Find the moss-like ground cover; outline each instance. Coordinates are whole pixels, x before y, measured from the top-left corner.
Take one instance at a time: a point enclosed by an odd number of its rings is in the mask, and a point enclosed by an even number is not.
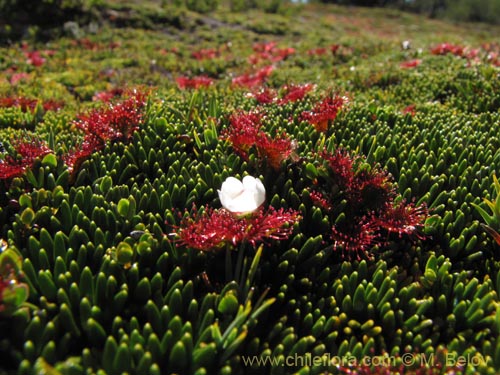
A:
[[[30,38],[0,48],[0,137],[2,143],[0,201],[0,373],[129,374],[331,373],[494,374],[500,371],[500,275],[499,271],[500,187],[494,177],[500,170],[500,60],[499,29],[477,25],[453,25],[396,12],[312,5],[289,7],[277,15],[255,11],[233,13],[224,8],[207,16],[150,2],[143,6],[111,3],[103,13],[105,22],[86,26],[66,25],[66,35],[43,43]],[[266,201],[257,212],[237,217],[221,207],[218,191],[227,177],[258,176],[266,189]]]

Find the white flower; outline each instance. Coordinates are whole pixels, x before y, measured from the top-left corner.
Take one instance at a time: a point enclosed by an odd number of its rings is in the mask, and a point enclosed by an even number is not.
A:
[[[410,41],[406,40],[401,43],[402,49],[407,50],[411,48],[411,44]]]
[[[240,181],[234,177],[228,177],[224,182],[220,190],[218,190],[219,197],[222,205],[228,211],[239,214],[245,214],[253,212],[262,205],[265,200],[265,188],[260,180],[251,176],[245,176],[242,181]]]

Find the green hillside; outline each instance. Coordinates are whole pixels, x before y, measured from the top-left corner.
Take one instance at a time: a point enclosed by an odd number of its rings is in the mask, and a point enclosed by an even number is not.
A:
[[[3,1],[0,60],[0,374],[439,374],[497,374],[500,368],[500,183],[495,179],[500,173],[500,27],[483,24],[454,24],[387,9],[275,3],[236,12],[238,1],[219,4],[216,11],[200,13],[166,2],[113,1],[80,8],[58,8],[39,1],[37,24],[20,24],[31,17],[10,3]],[[188,2],[191,8],[209,2]]]

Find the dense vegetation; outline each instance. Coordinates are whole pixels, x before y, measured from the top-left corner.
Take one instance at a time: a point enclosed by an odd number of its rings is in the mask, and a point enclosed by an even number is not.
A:
[[[481,22],[486,22],[496,24],[500,23],[500,0],[374,0],[321,0],[325,3],[333,3],[346,5],[365,6],[374,6],[395,8],[424,14],[433,17],[445,18],[456,21]]]
[[[399,12],[316,4],[291,6],[269,14],[255,6],[243,13],[222,2],[215,13],[193,13],[194,2],[180,6],[152,1],[141,5],[130,1],[94,5],[98,12],[47,32],[42,26],[21,27],[23,39],[1,47],[0,62],[0,239],[0,373],[130,374],[301,373],[380,374],[497,373],[500,368],[500,210],[500,185],[494,176],[500,171],[500,45],[494,41],[499,29],[481,24],[455,25]],[[257,210],[237,215],[228,208],[232,192],[226,178],[258,177],[265,188],[264,204],[260,187]]]

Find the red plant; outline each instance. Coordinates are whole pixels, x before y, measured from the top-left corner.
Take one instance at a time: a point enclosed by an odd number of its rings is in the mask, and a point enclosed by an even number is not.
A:
[[[316,48],[308,50],[307,53],[308,55],[315,56],[313,55],[320,56],[324,55],[327,53],[327,49],[326,48],[318,47],[320,48]]]
[[[406,106],[402,111],[403,114],[410,114],[411,117],[415,116],[416,112],[416,105],[414,104],[413,104]]]
[[[322,209],[326,211],[330,211],[333,207],[331,203],[327,200],[323,194],[317,191],[311,190],[309,192],[309,196],[311,199],[314,205],[321,207]]]
[[[418,66],[422,63],[422,60],[420,59],[415,59],[413,60],[405,61],[400,63],[400,67],[405,69],[410,68],[414,68]]]
[[[381,212],[381,213],[377,218],[377,224],[389,233],[394,233],[401,237],[404,235],[412,235],[416,234],[418,238],[424,238],[416,230],[424,221],[428,215],[428,210],[425,205],[417,206],[413,203],[407,203],[403,200],[397,204],[387,203],[387,205]]]
[[[295,148],[294,144],[289,138],[284,135],[278,138],[274,139],[263,133],[260,133],[258,138],[256,144],[257,151],[260,157],[266,160],[269,165],[276,170],[279,169],[283,161],[287,160],[292,154]]]
[[[68,171],[70,175],[74,177],[74,173],[79,170],[82,163],[94,152],[98,151],[104,147],[104,143],[102,139],[92,134],[87,134],[84,139],[83,142],[63,156],[63,160],[68,167]]]
[[[260,69],[252,74],[245,74],[232,78],[232,85],[238,87],[244,87],[251,88],[262,85],[267,79],[271,74],[274,69],[274,66],[267,66]]]
[[[438,45],[431,48],[431,53],[435,55],[444,55],[450,53],[456,56],[458,56],[463,57],[464,55],[465,47],[448,43],[442,43]]]
[[[351,187],[355,177],[355,164],[358,158],[355,156],[351,156],[345,149],[338,149],[333,153],[324,150],[318,155],[328,163],[329,171],[333,181],[343,190]]]
[[[230,142],[235,152],[248,161],[248,154],[253,146],[261,159],[265,159],[272,168],[278,169],[283,161],[289,158],[292,154],[295,148],[294,144],[286,135],[282,135],[274,139],[261,130],[261,123],[262,115],[257,113],[247,113],[241,112],[230,117],[230,127],[221,136]]]
[[[290,47],[281,49],[276,47],[276,42],[269,42],[265,43],[256,44],[252,47],[255,53],[249,56],[248,60],[251,65],[255,65],[262,61],[278,62],[285,59],[289,56],[295,53],[295,49]]]
[[[269,53],[271,52],[276,48],[277,44],[276,42],[265,42],[263,43],[255,43],[252,48],[253,48],[254,52],[265,53]]]
[[[233,114],[230,118],[230,127],[221,135],[231,143],[233,148],[242,158],[247,158],[251,147],[256,144],[258,139],[261,125],[261,119],[262,115],[254,112],[239,112],[241,113]]]
[[[215,58],[219,56],[219,52],[217,50],[213,49],[199,49],[201,50],[191,52],[192,57],[199,61],[202,60],[208,59],[210,60]]]
[[[38,104],[40,100],[23,97],[6,97],[4,98],[0,98],[0,108],[8,108],[15,107],[20,108],[22,112],[34,111]],[[42,103],[42,107],[45,111],[54,110],[58,110],[64,106],[64,102],[52,100],[49,100]]]
[[[284,93],[282,97],[278,102],[278,104],[284,104],[301,100],[305,97],[306,94],[312,90],[314,86],[311,84],[297,85],[288,85],[284,86]]]
[[[264,88],[260,90],[251,94],[251,96],[255,98],[259,104],[269,104],[273,103],[276,99],[276,95],[277,96],[275,91],[268,88]]]
[[[378,228],[375,221],[370,217],[363,217],[352,223],[341,225],[334,225],[331,229],[330,237],[333,242],[333,249],[342,251],[342,256],[351,260],[354,254],[357,260],[361,260],[361,255],[367,255],[369,250],[376,242],[378,236],[377,231]]]
[[[78,120],[74,122],[76,127],[84,131],[85,135],[82,143],[64,155],[63,159],[68,167],[68,169],[73,179],[75,173],[79,168],[82,162],[88,158],[92,153],[102,149],[107,141],[128,141],[139,127],[143,117],[143,112],[146,102],[146,93],[141,91],[136,90],[128,91],[123,91],[123,96],[129,96],[120,102],[112,104],[108,102],[106,107],[96,109],[88,114],[80,115]]]
[[[15,177],[17,177],[22,176],[26,168],[26,166],[18,162],[15,162],[10,158],[0,162],[0,180],[9,180]]]
[[[332,121],[336,118],[338,113],[342,108],[347,101],[345,97],[341,97],[336,95],[337,96],[329,96],[324,99],[320,102],[310,111],[304,111],[302,114],[302,120],[307,121],[313,125],[317,131],[324,132],[328,130],[329,124]]]
[[[266,210],[261,209],[250,216],[239,217],[222,208],[222,209],[215,210],[207,206],[202,214],[195,212],[195,216],[184,218],[181,223],[180,227],[176,228],[177,242],[182,246],[203,251],[215,251],[220,249],[229,244],[235,246],[243,242],[247,242],[254,246],[258,243],[265,242],[270,239],[279,240],[284,240],[292,233],[293,229],[292,225],[299,219],[299,213],[293,210],[275,209],[271,206]]]
[[[30,138],[14,145],[16,151],[20,158],[14,157],[10,155],[7,155],[4,160],[0,160],[0,180],[9,180],[15,177],[18,177],[23,175],[27,168],[29,168],[37,158],[41,158],[52,151],[45,143],[37,139]]]
[[[335,209],[339,205],[343,207],[342,211],[343,219],[339,221],[337,217],[330,217],[331,231],[329,235],[333,243],[334,250],[342,250],[342,257],[350,258],[354,256],[359,259],[362,254],[367,255],[370,248],[377,244],[384,244],[391,232],[401,237],[415,235],[419,240],[424,238],[417,232],[427,216],[428,212],[425,206],[416,206],[412,204],[408,204],[403,200],[395,203],[397,195],[389,174],[385,171],[373,166],[368,165],[361,157],[351,156],[348,152],[338,148],[334,153],[324,150],[317,155],[320,162],[317,177],[312,180],[314,187],[308,191],[313,204],[328,212]]]
[[[10,78],[10,84],[14,86],[15,85],[21,81],[28,80],[30,76],[28,75],[30,74],[23,72],[19,72],[21,73],[13,73],[11,77]]]
[[[44,111],[57,111],[62,108],[63,108],[65,104],[63,101],[49,100],[48,101],[44,101],[42,104]]]
[[[7,108],[16,107],[20,108],[22,112],[33,111],[36,107],[38,100],[36,99],[31,99],[24,97],[6,97],[4,98],[0,98],[0,107]]]
[[[114,99],[122,96],[124,92],[124,89],[120,88],[114,88],[106,91],[102,91],[97,93],[93,96],[92,100],[95,101],[109,102]]]
[[[206,76],[198,76],[190,78],[182,76],[181,76],[176,79],[177,84],[180,89],[196,89],[204,87],[208,87],[212,85],[214,81],[210,78]]]
[[[39,51],[24,51],[24,54],[27,60],[26,61],[27,64],[32,65],[36,67],[39,67],[43,65],[46,61],[46,59],[42,57]]]
[[[80,115],[78,120],[75,123],[76,127],[82,130],[87,134],[93,134],[105,141],[127,140],[131,138],[132,134],[137,130],[142,120],[143,115],[142,111],[145,105],[145,93],[137,91],[133,91],[131,96],[120,102],[113,105],[110,104],[106,107],[93,110],[88,114]]]
[[[48,154],[52,151],[46,144],[38,139],[29,138],[26,140],[19,143],[15,145],[16,152],[21,156],[23,164],[32,164],[35,159],[39,158]]]
[[[330,50],[333,55],[335,55],[340,48],[341,46],[338,44],[334,44],[330,46]]]

